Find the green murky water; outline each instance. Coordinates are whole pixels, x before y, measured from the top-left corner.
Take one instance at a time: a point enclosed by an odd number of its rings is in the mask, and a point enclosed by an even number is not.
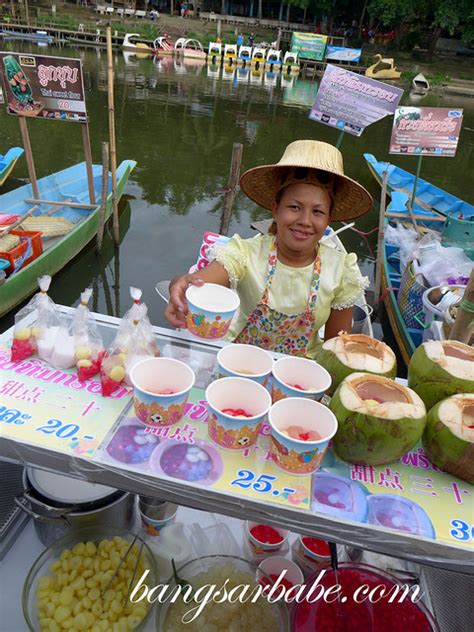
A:
[[[317,90],[317,81],[297,79],[282,83],[280,78],[265,77],[257,82],[247,76],[214,72],[205,65],[178,64],[169,58],[157,62],[116,51],[114,59],[116,85],[115,98],[118,161],[127,157],[139,162],[127,186],[122,232],[123,238],[118,259],[109,238],[101,259],[89,248],[54,279],[51,294],[56,301],[71,305],[85,286],[92,284],[97,289],[95,307],[105,313],[120,314],[129,306],[128,287],[133,285],[143,288],[153,323],[164,324],[163,303],[154,290],[155,283],[188,269],[195,262],[203,231],[218,229],[223,197],[219,191],[226,186],[233,142],[244,144],[243,169],[278,160],[287,144],[293,140],[308,138],[336,143],[337,131],[309,120],[307,116]],[[474,100],[428,95],[422,105],[464,107],[464,126],[456,158],[425,158],[421,176],[469,202],[474,202],[468,167],[472,162],[474,147]],[[71,124],[34,120],[29,125],[38,178],[83,159],[80,128]],[[100,162],[101,141],[107,140],[107,92],[105,51],[51,47],[41,49],[42,53],[83,58],[94,162]],[[360,139],[346,135],[342,144],[346,172],[366,186],[378,198],[379,189],[369,172],[362,154],[369,151],[381,159],[389,159],[387,150],[392,122],[390,118],[368,128]],[[251,237],[250,221],[267,216],[240,193],[236,198],[230,232]],[[371,275],[375,238],[366,239],[351,232],[344,239],[347,248],[358,253],[364,273]],[[0,108],[0,151],[21,143],[18,121]],[[20,185],[27,176],[26,162],[22,158],[7,184],[8,188]],[[378,223],[375,209],[357,222],[358,228],[367,232]],[[390,156],[390,160],[411,171],[415,170],[415,158]],[[41,52],[33,45],[3,44],[13,50]]]

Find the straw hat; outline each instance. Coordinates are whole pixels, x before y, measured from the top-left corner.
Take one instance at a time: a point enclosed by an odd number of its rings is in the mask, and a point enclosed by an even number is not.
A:
[[[319,180],[324,180],[324,173],[335,175],[333,189],[330,194],[333,199],[332,220],[346,220],[353,219],[369,211],[373,203],[372,197],[364,187],[344,174],[342,153],[336,148],[325,142],[306,140],[299,140],[288,145],[280,161],[273,165],[267,165],[253,168],[245,172],[240,179],[240,186],[246,195],[261,207],[270,210],[275,199],[277,193],[282,187],[299,181],[317,184]],[[297,172],[292,176],[295,167],[319,170],[308,177],[298,178]]]

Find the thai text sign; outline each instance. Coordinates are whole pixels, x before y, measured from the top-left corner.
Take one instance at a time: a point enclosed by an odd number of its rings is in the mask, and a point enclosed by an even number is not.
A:
[[[323,123],[359,137],[366,127],[386,116],[394,113],[403,93],[402,89],[368,78],[332,65],[328,65],[322,79],[316,99],[309,116],[312,120]]]
[[[324,55],[326,47],[327,39],[326,35],[313,34],[302,32],[294,32],[292,36],[291,47],[291,52],[297,52],[300,58],[320,61],[324,59]]]
[[[334,60],[352,62],[359,62],[361,55],[361,49],[333,46],[327,46],[326,53],[326,59],[330,60]]]
[[[112,397],[106,398],[101,397],[101,385],[99,379],[92,379],[81,383],[74,372],[57,370],[35,357],[16,362],[10,361],[10,342],[5,338],[6,344],[0,343],[0,435],[29,445],[90,459],[131,399],[126,387],[118,387]]]
[[[394,154],[410,154],[451,157],[455,156],[463,119],[463,109],[403,107],[397,109],[394,118],[389,153]]]
[[[75,59],[5,52],[0,52],[0,70],[3,80],[5,99],[8,113],[13,115],[71,121],[85,123],[87,119],[81,60]]]

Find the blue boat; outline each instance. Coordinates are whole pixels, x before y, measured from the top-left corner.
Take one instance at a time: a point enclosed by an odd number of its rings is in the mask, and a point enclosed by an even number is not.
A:
[[[89,205],[89,193],[85,163],[80,163],[37,180],[39,199],[45,201],[41,203],[32,202],[33,194],[31,183],[0,195],[0,209],[7,209],[10,214],[22,215],[33,209],[32,219],[40,215],[63,219],[63,233],[56,236],[52,235],[48,237],[46,231],[41,234],[42,253],[35,257],[33,235],[22,237],[27,244],[27,251],[15,261],[14,269],[0,286],[0,316],[7,313],[37,289],[37,278],[46,274],[53,276],[78,254],[97,235],[102,184],[102,166],[93,164],[93,178],[97,205]],[[117,200],[120,199],[131,172],[137,166],[134,160],[123,160],[117,169]],[[106,220],[110,217],[112,209],[111,177],[109,174],[107,202],[105,212]]]
[[[392,164],[377,161],[372,154],[364,154],[370,170],[380,185],[387,169],[388,173],[387,187],[392,199],[387,209],[385,223],[402,221],[411,225],[413,216],[418,226],[432,229],[440,232],[442,245],[462,247],[467,255],[474,259],[474,207],[466,202],[419,178],[411,216],[408,208],[411,201],[415,179],[414,175]],[[417,284],[416,278],[411,278],[400,269],[399,247],[384,240],[383,262],[381,283],[388,319],[402,357],[407,366],[416,348],[423,342],[424,330],[426,326],[423,321],[421,298],[424,288]],[[399,296],[401,288],[408,288],[406,293]]]
[[[2,186],[15,167],[15,165],[18,160],[24,152],[23,148],[19,147],[14,147],[9,149],[5,155],[0,154],[0,186]]]
[[[54,42],[54,36],[50,35],[45,31],[27,32],[18,31],[0,30],[0,36],[6,41],[18,40],[35,42],[45,44],[50,44]]]
[[[417,183],[415,202],[412,209],[414,214],[432,218],[440,215],[454,219],[469,220],[474,217],[474,206],[443,190],[420,178]],[[378,182],[382,183],[384,172],[388,171],[387,187],[389,194],[393,191],[400,191],[406,194],[411,198],[416,177],[411,173],[392,164],[378,160],[371,154],[365,152],[364,157],[368,164],[370,170]]]

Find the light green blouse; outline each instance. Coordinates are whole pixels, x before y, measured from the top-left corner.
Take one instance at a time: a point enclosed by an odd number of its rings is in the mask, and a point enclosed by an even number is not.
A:
[[[238,293],[240,298],[240,310],[227,335],[227,339],[234,340],[243,328],[262,296],[266,285],[269,252],[274,236],[267,234],[245,239],[236,234],[225,245],[215,245],[209,256],[209,260],[215,260],[222,264],[228,273],[231,285]],[[342,309],[353,306],[362,292],[369,284],[367,277],[362,277],[357,264],[357,256],[353,253],[347,254],[326,243],[321,243],[319,247],[321,262],[321,277],[315,309],[315,319],[316,325],[308,350],[308,357],[314,358],[321,343],[317,332],[328,320],[331,309]],[[278,261],[269,294],[269,306],[288,315],[300,314],[305,310],[308,300],[313,269],[313,264],[298,268],[288,266]]]

